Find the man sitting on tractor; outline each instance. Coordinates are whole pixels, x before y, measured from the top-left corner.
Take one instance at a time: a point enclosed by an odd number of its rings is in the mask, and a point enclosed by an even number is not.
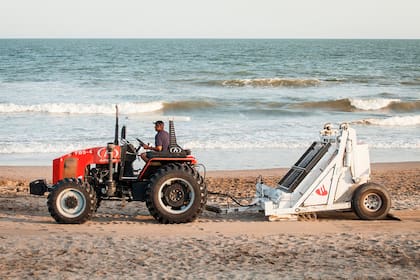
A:
[[[143,144],[143,148],[150,151],[143,153],[140,155],[143,160],[147,163],[152,156],[153,152],[157,152],[168,151],[169,145],[169,134],[168,132],[164,130],[164,122],[160,120],[154,122],[155,126],[155,130],[157,133],[155,136],[155,147],[150,146],[147,144]]]

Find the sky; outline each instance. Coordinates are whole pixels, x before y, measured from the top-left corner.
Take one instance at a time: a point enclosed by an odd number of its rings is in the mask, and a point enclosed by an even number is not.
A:
[[[0,38],[371,38],[420,39],[420,0],[240,0],[70,0],[0,0]]]

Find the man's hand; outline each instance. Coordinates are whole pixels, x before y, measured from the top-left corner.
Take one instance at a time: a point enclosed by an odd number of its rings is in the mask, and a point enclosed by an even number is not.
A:
[[[162,151],[163,147],[161,146],[156,146],[154,149],[155,151],[160,152]]]
[[[163,147],[161,146],[153,147],[148,144],[143,144],[143,146],[142,147],[147,150],[151,150],[159,152],[162,151]]]

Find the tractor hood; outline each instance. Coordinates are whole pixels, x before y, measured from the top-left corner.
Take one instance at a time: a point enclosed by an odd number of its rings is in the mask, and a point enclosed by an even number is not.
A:
[[[85,174],[85,166],[92,164],[107,164],[109,163],[108,159],[107,146],[97,147],[89,148],[81,150],[74,151],[53,160],[53,185],[64,178],[83,178]],[[113,151],[113,162],[116,163],[120,161],[121,155],[121,146],[116,145]]]

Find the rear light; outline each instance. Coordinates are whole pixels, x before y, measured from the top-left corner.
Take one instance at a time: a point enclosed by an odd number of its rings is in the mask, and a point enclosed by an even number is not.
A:
[[[188,155],[187,158],[190,159],[191,159],[191,164],[196,165],[194,164],[198,164],[198,163],[197,159],[193,156],[192,155]]]

